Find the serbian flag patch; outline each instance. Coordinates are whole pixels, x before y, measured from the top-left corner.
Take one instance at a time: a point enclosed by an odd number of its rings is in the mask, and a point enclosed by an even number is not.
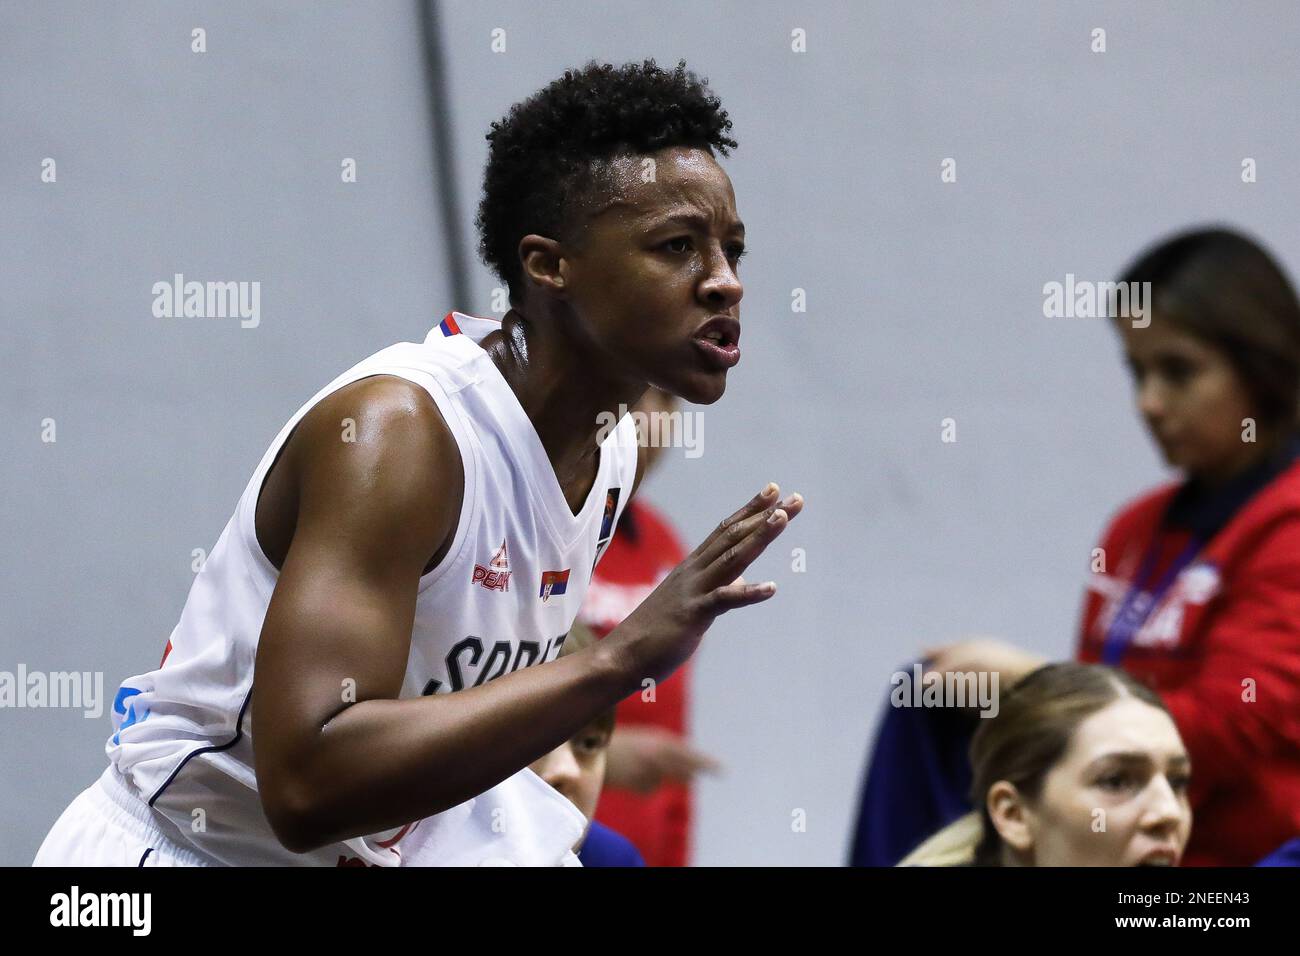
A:
[[[570,568],[562,571],[543,571],[541,577],[541,586],[539,596],[544,603],[553,595],[565,594],[570,573]]]

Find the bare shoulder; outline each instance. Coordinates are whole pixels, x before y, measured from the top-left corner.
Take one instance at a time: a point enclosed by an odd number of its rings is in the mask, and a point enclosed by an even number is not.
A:
[[[345,385],[318,402],[301,421],[295,449],[299,525],[306,523],[349,530],[349,539],[364,534],[377,547],[410,552],[426,561],[437,557],[454,532],[464,488],[464,471],[457,442],[432,396],[421,385],[395,375],[376,375]]]

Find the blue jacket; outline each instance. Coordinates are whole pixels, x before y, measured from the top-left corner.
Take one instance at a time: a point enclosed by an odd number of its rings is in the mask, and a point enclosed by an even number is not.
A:
[[[947,709],[893,707],[887,698],[866,773],[849,860],[851,866],[893,866],[927,838],[971,809],[967,794],[973,781],[967,753],[976,725],[969,715]],[[905,700],[911,700],[911,662],[899,670],[908,675]]]
[[[644,859],[632,843],[624,836],[592,819],[586,837],[578,854],[579,859],[584,867],[645,867]]]

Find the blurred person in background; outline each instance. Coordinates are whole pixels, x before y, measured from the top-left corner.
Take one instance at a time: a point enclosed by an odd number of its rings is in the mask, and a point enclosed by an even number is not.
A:
[[[606,777],[608,749],[617,717],[612,708],[591,721],[568,740],[530,765],[530,769],[575,805],[588,820],[588,826],[581,839],[573,848],[583,866],[593,867],[627,866],[644,866],[644,861],[633,845],[622,835],[593,819],[600,794]],[[593,646],[598,638],[580,622],[574,622],[558,656],[562,658]]]
[[[1180,862],[1192,828],[1192,812],[1188,796],[1192,764],[1175,725],[1159,696],[1125,672],[1100,665],[1069,662],[1040,666],[1004,695],[997,716],[980,721],[970,746],[973,810],[929,839],[902,861],[903,866],[1175,866]]]
[[[1145,321],[1113,316],[1135,384],[1138,411],[1168,464],[1182,471],[1181,480],[1144,493],[1120,508],[1094,553],[1077,646],[1078,659],[1121,667],[1162,695],[1198,770],[1190,795],[1198,825],[1187,852],[1188,865],[1250,865],[1300,833],[1300,470],[1297,426],[1300,401],[1300,306],[1293,286],[1274,258],[1254,240],[1217,227],[1178,234],[1146,251],[1124,273],[1121,282],[1151,282]],[[999,671],[1005,687],[1042,664],[1042,659],[1000,640],[966,640],[926,654],[934,671]]]
[[[691,782],[698,772],[719,770],[717,761],[693,748],[688,739],[689,691],[691,667],[689,660],[666,680],[625,699],[617,707],[617,725],[608,747],[606,783],[596,810],[596,819],[629,838],[650,866],[685,866],[689,864],[692,808]],[[623,620],[686,554],[670,522],[641,495],[629,503],[621,516],[613,540],[596,569],[578,619],[602,638]],[[660,461],[664,447],[681,434],[660,424],[641,434],[639,452],[644,461],[642,471],[647,474]],[[666,423],[678,406],[675,397],[652,386],[633,409]]]

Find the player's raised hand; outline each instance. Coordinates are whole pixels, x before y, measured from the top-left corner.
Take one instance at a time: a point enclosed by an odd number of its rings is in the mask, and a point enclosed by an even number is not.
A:
[[[670,673],[693,653],[708,628],[721,613],[767,600],[775,593],[775,582],[747,583],[740,575],[802,510],[803,498],[795,492],[781,501],[779,487],[773,483],[715,528],[604,641],[605,645],[617,647],[631,675],[660,679]]]

